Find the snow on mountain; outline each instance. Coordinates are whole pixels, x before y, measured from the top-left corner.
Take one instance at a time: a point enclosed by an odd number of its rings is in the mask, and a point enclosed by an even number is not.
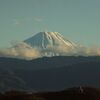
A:
[[[42,32],[38,33],[29,38],[23,41],[29,45],[34,48],[38,48],[39,51],[40,49],[42,56],[53,56],[62,55],[63,54],[64,55],[65,53],[69,53],[68,52],[76,47],[76,46],[77,45],[72,42],[64,38],[60,33],[56,32]]]
[[[11,46],[10,48],[0,49],[0,57],[12,57],[16,58],[17,56],[17,58],[28,59],[28,60],[42,57],[47,56],[45,57],[60,56],[100,56],[100,47],[86,47],[81,45],[77,45],[70,41],[64,38],[60,33],[56,32],[40,32],[36,34],[35,34],[29,38],[21,42],[17,43],[16,44]]]

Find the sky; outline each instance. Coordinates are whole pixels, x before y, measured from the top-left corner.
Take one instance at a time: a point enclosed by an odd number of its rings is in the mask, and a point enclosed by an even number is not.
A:
[[[0,48],[4,48],[8,47],[15,42],[19,42],[24,40],[29,37],[33,34],[43,31],[56,32],[62,33],[61,34],[65,37],[71,41],[76,42],[74,43],[79,44],[87,46],[100,46],[100,4],[100,0],[0,0]]]

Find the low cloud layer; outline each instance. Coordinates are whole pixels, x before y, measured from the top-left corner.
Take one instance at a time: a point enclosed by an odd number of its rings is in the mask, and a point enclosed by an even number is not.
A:
[[[5,49],[1,49],[0,52],[0,56],[7,57],[14,57],[28,59],[32,59],[40,57],[40,54],[36,48],[33,49],[32,47],[25,43],[21,43],[17,44],[14,46],[10,48]]]
[[[19,43],[15,45],[10,48],[2,49],[0,51],[0,56],[5,57],[9,57],[20,58],[29,60],[32,59],[38,58],[44,56],[44,53],[47,52],[54,52],[52,53],[64,56],[77,56],[75,55],[80,56],[100,56],[100,47],[92,47],[76,46],[75,48],[67,47],[64,45],[54,47],[50,46],[46,47],[48,48],[44,50],[43,51],[37,48],[33,48],[29,45],[25,43],[21,42],[23,43]]]
[[[76,50],[77,55],[88,56],[100,56],[100,47],[92,46],[94,47],[88,47],[82,46],[78,46]]]

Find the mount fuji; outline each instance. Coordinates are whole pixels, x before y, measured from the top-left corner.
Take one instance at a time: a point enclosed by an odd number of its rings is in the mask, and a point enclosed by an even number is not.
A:
[[[68,54],[69,51],[73,50],[76,46],[77,45],[72,42],[64,38],[60,33],[56,32],[40,32],[36,34],[29,38],[23,41],[32,47],[35,48],[36,48],[40,51],[42,56],[59,56],[63,55]]]
[[[17,89],[15,90],[41,91],[58,91],[66,88],[80,86],[95,86],[100,88],[100,56],[73,56],[75,55],[67,56],[65,55],[70,55],[70,51],[71,52],[73,53],[77,48],[78,50],[78,45],[77,45],[70,41],[64,38],[60,33],[56,32],[40,32],[25,40],[21,43],[17,44],[11,48],[7,48],[6,52],[1,52],[2,55],[2,53],[9,56],[5,57],[0,57],[0,91],[5,91],[12,90]],[[37,55],[35,49],[33,48],[37,48],[37,53],[39,50],[40,55],[35,57],[33,56]],[[19,58],[23,58],[21,59],[16,59],[16,57]],[[84,53],[84,47],[83,49],[82,53]],[[10,58],[10,57],[14,57],[15,58]],[[39,58],[40,59],[35,59],[35,58]],[[55,56],[57,57],[52,57]]]

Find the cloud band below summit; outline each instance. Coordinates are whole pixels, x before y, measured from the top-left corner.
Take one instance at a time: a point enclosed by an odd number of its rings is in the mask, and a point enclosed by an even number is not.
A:
[[[79,46],[68,40],[63,37],[60,33],[56,32],[40,32],[20,43],[18,43],[9,48],[3,49],[0,50],[0,56],[7,57],[14,57],[26,59],[33,59],[46,56],[52,57],[53,56],[100,56],[100,48],[98,47],[91,47]]]

